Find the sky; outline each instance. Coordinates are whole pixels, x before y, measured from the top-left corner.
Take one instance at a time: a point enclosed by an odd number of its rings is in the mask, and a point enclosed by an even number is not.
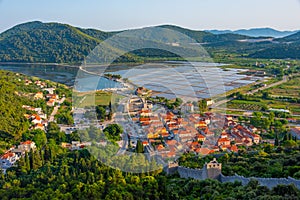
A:
[[[122,30],[150,26],[165,24],[172,24],[196,30],[207,30],[212,29],[227,30],[225,29],[235,30],[244,28],[265,27],[269,27],[281,30],[300,30],[300,0],[0,0],[0,33],[18,24],[30,21],[56,22],[65,23],[84,28],[94,28],[106,31]]]

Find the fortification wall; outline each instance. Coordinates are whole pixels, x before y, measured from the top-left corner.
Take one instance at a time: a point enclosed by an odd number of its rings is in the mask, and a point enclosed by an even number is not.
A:
[[[204,180],[209,178],[216,179],[223,183],[226,182],[233,182],[237,181],[242,183],[242,185],[247,185],[251,179],[256,179],[259,183],[261,186],[265,186],[271,189],[272,188],[277,186],[278,185],[287,185],[294,184],[299,190],[300,188],[300,180],[297,180],[291,177],[285,178],[264,178],[252,177],[248,178],[241,176],[237,175],[237,174],[233,176],[224,176],[221,172],[221,166],[214,158],[214,160],[207,164],[201,169],[195,169],[178,166],[178,163],[173,164],[169,164],[169,168],[165,171],[174,173],[177,170],[181,178],[192,178],[198,180]]]
[[[207,179],[207,174],[205,170],[201,169],[195,169],[187,168],[180,166],[179,165],[178,170],[177,168],[179,174],[181,178],[192,178],[198,180],[203,180]]]
[[[233,182],[237,181],[242,183],[242,185],[247,185],[251,179],[256,179],[259,183],[260,185],[265,186],[271,189],[272,188],[277,186],[278,185],[285,185],[294,184],[299,190],[300,188],[300,180],[297,180],[291,177],[285,178],[260,178],[254,177],[248,178],[241,176],[237,175],[233,176],[225,176],[221,174],[220,177],[220,181],[223,182]]]

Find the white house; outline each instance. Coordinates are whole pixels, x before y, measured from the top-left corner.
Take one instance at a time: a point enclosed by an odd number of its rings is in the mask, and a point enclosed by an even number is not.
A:
[[[3,170],[4,168],[4,170],[9,168],[13,166],[20,158],[17,154],[10,152],[9,152],[5,154],[0,157],[0,165]]]
[[[20,143],[20,145],[18,145],[18,148],[19,150],[29,152],[31,150],[35,150],[36,148],[36,146],[34,142],[32,141],[28,141],[30,140],[23,142]]]

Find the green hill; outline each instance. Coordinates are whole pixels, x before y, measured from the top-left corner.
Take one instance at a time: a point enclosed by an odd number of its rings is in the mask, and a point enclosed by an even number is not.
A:
[[[90,55],[87,59],[91,62],[97,62],[105,60],[109,61],[113,59],[117,62],[141,62],[145,59],[152,58],[166,58],[173,59],[181,56],[188,57],[195,57],[205,54],[199,47],[199,43],[210,53],[222,51],[247,55],[257,58],[299,58],[298,52],[300,43],[299,37],[299,33],[271,41],[240,35],[230,33],[222,34],[214,34],[202,31],[198,31],[182,28],[177,26],[167,25],[127,31],[111,32],[105,32],[94,29],[84,29],[71,26],[66,24],[54,23],[44,23],[35,21],[18,25],[0,34],[0,62],[61,63],[82,63],[86,56]],[[117,42],[107,45],[104,53],[102,48],[94,49],[98,44],[117,34]],[[117,55],[118,59],[114,59]],[[121,34],[122,37],[118,38]]]
[[[299,32],[292,35],[282,38],[276,39],[272,45],[266,48],[257,51],[251,54],[250,53],[250,57],[257,58],[267,58],[272,59],[270,58],[285,59],[289,58],[292,59],[300,59],[300,53],[299,55],[300,49],[300,32]]]
[[[52,23],[31,22],[17,26],[1,34],[0,47],[0,61],[4,62],[8,61],[13,62],[34,62],[57,63],[62,63],[77,62],[82,59],[101,41],[80,31],[79,29],[64,24]]]
[[[19,96],[16,92],[18,90],[16,85],[18,84],[18,78],[16,78],[14,73],[4,71],[0,71],[0,107],[1,105],[0,114],[0,136],[1,140],[7,142],[12,140],[16,140],[20,138],[23,132],[24,132],[28,129],[29,125],[24,115],[25,113],[25,109],[22,109],[22,105],[30,102],[31,101],[27,98]]]

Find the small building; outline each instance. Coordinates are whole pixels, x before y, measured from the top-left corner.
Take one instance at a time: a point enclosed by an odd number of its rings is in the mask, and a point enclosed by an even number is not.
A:
[[[54,106],[56,101],[54,100],[56,99],[49,99],[51,100],[47,101],[47,106],[52,107]]]
[[[44,96],[42,92],[38,92],[34,95],[34,99],[43,99],[44,97]]]
[[[39,123],[35,125],[34,128],[35,130],[39,129],[43,131],[45,130],[45,128],[43,124]]]
[[[230,146],[230,140],[226,138],[219,138],[218,143],[217,141],[218,146]]]
[[[151,94],[152,92],[152,91],[147,89],[144,87],[138,87],[136,90],[135,94],[137,95],[146,96]]]
[[[192,113],[194,112],[194,105],[191,103],[187,103],[182,106],[182,110],[183,112]]]
[[[56,94],[47,94],[46,97],[47,99],[51,99],[58,100],[59,98],[60,97]]]
[[[296,128],[291,128],[291,134],[299,140],[300,140],[300,127],[294,127]]]
[[[206,137],[201,134],[197,134],[196,138],[198,142],[199,141],[200,141],[204,142],[206,139]]]
[[[0,167],[4,169],[7,169],[13,166],[20,158],[18,155],[12,152],[7,152],[9,153],[6,153],[0,157]]]
[[[34,124],[41,124],[42,122],[42,120],[40,116],[36,114],[33,114],[31,117],[32,120],[30,121]]]
[[[22,142],[21,142],[19,146],[18,144],[18,149],[22,151],[29,152],[31,150],[35,150],[36,148],[36,146],[34,142],[29,140],[28,141]]]

